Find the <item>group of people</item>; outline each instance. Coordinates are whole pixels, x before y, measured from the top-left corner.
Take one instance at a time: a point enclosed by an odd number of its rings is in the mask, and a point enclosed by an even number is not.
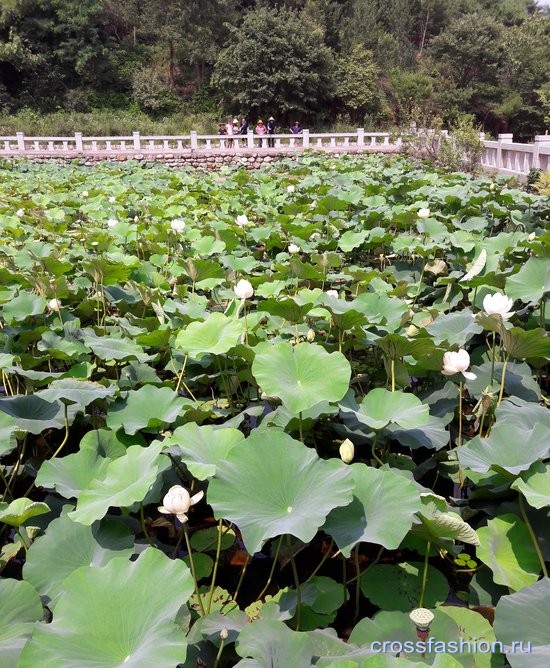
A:
[[[249,124],[246,118],[242,118],[240,124],[237,118],[229,118],[226,123],[219,123],[219,135],[227,136],[227,148],[233,148],[233,141],[232,137],[236,135],[247,135],[249,128]],[[267,134],[267,147],[275,147],[275,139],[271,136],[275,134],[275,119],[271,116],[265,125],[262,119],[258,119],[257,123],[254,130],[255,134],[260,136],[259,142],[259,146],[263,147],[263,136]],[[299,121],[295,121],[290,129],[290,133],[295,135],[302,134],[303,130]]]

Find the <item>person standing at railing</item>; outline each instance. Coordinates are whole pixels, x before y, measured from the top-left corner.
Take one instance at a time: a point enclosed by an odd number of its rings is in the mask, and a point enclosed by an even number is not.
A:
[[[248,128],[249,126],[248,122],[246,118],[241,118],[241,123],[239,129],[239,134],[242,135],[246,136],[248,132]]]
[[[293,125],[290,129],[291,134],[302,134],[303,132],[302,128],[299,121],[295,121]]]
[[[228,119],[226,126],[226,133],[229,137],[233,137],[234,133],[235,135],[236,129],[234,123],[235,122],[230,119]],[[227,144],[228,148],[232,148],[233,146],[233,139],[231,138],[232,139],[228,139]]]
[[[255,134],[260,135],[259,144],[260,149],[263,145],[263,139],[260,137],[267,133],[267,128],[266,128],[262,119],[259,119],[256,126],[255,130]]]
[[[267,131],[268,135],[274,135],[275,133],[275,120],[272,116],[268,120],[267,127]],[[272,138],[268,138],[268,147],[274,148],[275,144],[275,140]]]

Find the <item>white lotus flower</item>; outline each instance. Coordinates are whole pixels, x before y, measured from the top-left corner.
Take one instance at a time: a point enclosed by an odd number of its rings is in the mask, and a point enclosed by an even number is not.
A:
[[[536,239],[536,232],[533,232],[528,235],[528,241],[532,241]]]
[[[52,311],[59,311],[61,306],[61,302],[58,299],[54,298],[50,300],[49,300],[47,306],[48,304],[48,308]]]
[[[428,208],[420,208],[417,213],[418,217],[424,219],[429,217],[430,215],[430,209]]]
[[[290,243],[288,246],[288,253],[293,254],[299,253],[300,252],[300,248],[295,244],[294,243]]]
[[[248,299],[252,297],[254,292],[253,288],[250,282],[244,279],[239,280],[234,289],[236,297],[242,300]]]
[[[118,224],[118,220],[116,219],[110,219],[106,221],[109,228],[113,228],[114,227]]]
[[[513,305],[513,300],[502,293],[497,292],[495,293],[486,295],[483,300],[483,310],[489,315],[500,315],[504,321],[508,320],[514,313],[511,309]]]
[[[468,372],[467,369],[470,365],[470,357],[467,351],[460,348],[458,352],[446,352],[443,357],[443,365],[442,374],[450,376],[460,372],[467,380],[474,380],[478,377],[471,372]]]
[[[82,191],[81,196],[85,198],[87,198],[89,196],[89,192],[87,190],[83,190],[85,191]]]
[[[201,491],[191,497],[186,489],[180,485],[176,485],[171,487],[163,499],[163,505],[158,507],[158,511],[164,514],[172,514],[176,516],[180,522],[185,523],[188,519],[187,514],[190,508],[201,500],[205,493]]]
[[[340,457],[343,462],[347,464],[351,463],[353,460],[355,452],[354,449],[354,445],[351,440],[346,438],[340,446],[339,451]]]
[[[242,215],[238,215],[235,222],[240,227],[244,227],[250,222],[245,214],[240,214]]]
[[[306,335],[306,340],[311,343],[315,341],[316,335],[315,330],[314,330],[311,328],[309,328]]]
[[[424,631],[428,630],[431,624],[434,619],[434,615],[429,609],[423,608],[417,608],[412,610],[409,616],[411,620],[419,630]]]
[[[17,210],[16,215],[18,217],[23,217],[25,215],[25,211],[21,208]]]
[[[116,198],[113,196],[112,195],[109,199],[109,203],[114,203],[116,202]]]
[[[185,228],[185,222],[181,219],[175,219],[171,221],[170,226],[173,231],[178,232],[182,232]]]
[[[292,185],[288,185],[286,189],[289,194],[294,193],[295,191],[295,186],[291,184]]]
[[[339,294],[337,290],[333,289],[330,289],[326,291],[326,295],[330,297],[333,297],[337,299],[339,298]]]

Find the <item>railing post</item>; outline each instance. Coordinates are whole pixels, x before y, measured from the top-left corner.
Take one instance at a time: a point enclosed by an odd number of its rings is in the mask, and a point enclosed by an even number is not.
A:
[[[247,133],[247,148],[249,149],[253,149],[254,147],[254,134],[252,130],[248,130]]]
[[[141,150],[141,143],[140,132],[138,131],[134,131],[133,134],[133,146],[134,150],[138,151]]]
[[[16,134],[18,150],[21,152],[25,152],[25,148],[24,133],[20,132],[17,132]]]
[[[502,134],[498,134],[497,143],[498,141],[496,160],[496,168],[503,168],[502,159],[502,145],[513,142],[513,133],[504,133]]]
[[[540,169],[540,148],[542,144],[550,144],[550,135],[536,135],[534,139],[533,159],[532,168],[535,169]]]
[[[75,140],[76,150],[81,152],[82,151],[83,151],[82,132],[75,132]]]
[[[191,150],[196,150],[198,149],[198,145],[197,132],[195,131],[191,131],[190,134],[190,138]]]
[[[364,128],[358,128],[357,131],[357,147],[360,148],[364,148],[365,143],[364,142],[365,131]]]
[[[310,132],[309,129],[303,129],[302,133],[303,141],[303,148],[309,148],[310,144],[310,135],[309,137]]]

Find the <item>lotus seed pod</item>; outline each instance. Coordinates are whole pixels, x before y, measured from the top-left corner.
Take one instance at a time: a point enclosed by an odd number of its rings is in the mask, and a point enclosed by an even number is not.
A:
[[[419,631],[425,631],[429,629],[430,625],[434,619],[434,615],[429,609],[423,608],[416,608],[409,613],[409,617],[413,622]]]

